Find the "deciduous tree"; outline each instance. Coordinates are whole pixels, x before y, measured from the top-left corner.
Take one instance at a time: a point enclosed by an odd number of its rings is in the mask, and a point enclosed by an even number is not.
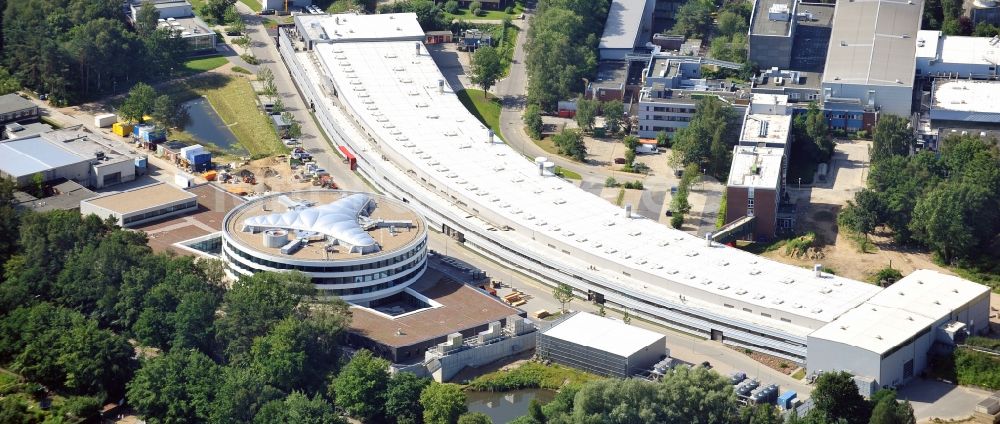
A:
[[[537,105],[533,104],[529,104],[526,109],[523,118],[526,130],[531,137],[535,139],[539,139],[542,137],[543,123],[540,111]]]
[[[624,106],[622,102],[618,100],[611,100],[613,101],[604,102],[601,107],[605,120],[606,128],[610,134],[616,134],[621,128],[624,118]]]
[[[553,290],[553,296],[556,301],[560,303],[560,309],[564,312],[566,309],[566,305],[570,303],[574,298],[573,291],[572,287],[565,283],[561,283]]]
[[[454,384],[446,383],[433,383],[422,390],[420,398],[420,402],[424,409],[423,417],[425,424],[448,424],[456,422],[461,415],[467,411],[466,400],[466,396],[460,387]]]
[[[419,402],[421,393],[425,387],[431,383],[430,379],[418,377],[414,373],[400,372],[393,375],[388,384],[385,402],[386,418],[393,420],[398,424],[418,424],[422,422],[423,409]]]
[[[175,350],[149,360],[140,368],[135,377],[128,385],[128,401],[146,421],[155,424],[161,423],[166,424],[200,422],[209,422],[212,403],[215,397],[215,383],[221,369],[212,360],[200,352],[189,350]]]
[[[366,421],[381,419],[385,414],[385,408],[386,394],[390,378],[388,371],[389,363],[385,360],[374,356],[370,351],[362,349],[358,351],[344,367],[331,384],[332,391],[335,395],[336,403],[353,417]]]

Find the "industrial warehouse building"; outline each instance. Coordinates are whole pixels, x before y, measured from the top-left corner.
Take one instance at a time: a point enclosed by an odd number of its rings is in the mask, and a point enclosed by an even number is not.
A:
[[[610,6],[603,33],[599,43],[599,60],[622,60],[637,47],[643,47],[646,41],[651,40],[653,10],[655,6],[655,0],[613,0]]]
[[[626,378],[652,368],[654,364],[668,355],[665,335],[629,325],[619,321],[587,313],[580,312],[562,320],[538,335],[536,353],[541,358],[606,377]]]
[[[86,187],[97,189],[120,183],[134,180],[136,175],[136,156],[122,153],[112,148],[109,141],[78,126],[11,140],[0,141],[0,177],[13,179],[22,187],[34,184],[35,175],[41,175],[44,183],[60,179],[72,180]]]
[[[768,69],[774,67],[785,69],[790,66],[797,19],[797,9],[799,2],[794,0],[756,0],[754,4],[750,22],[749,61],[763,69]]]
[[[824,109],[836,115],[844,115],[837,119],[864,120],[867,127],[874,124],[874,114],[878,112],[907,117],[911,114],[915,71],[916,36],[920,25],[924,0],[902,1],[878,0],[870,1],[838,2],[835,11],[822,81]],[[867,120],[863,115],[871,115]]]
[[[883,290],[866,283],[786,265],[674,230],[649,219],[640,219],[558,177],[546,175],[509,146],[492,138],[489,131],[462,105],[421,43],[401,37],[424,38],[418,27],[409,34],[411,14],[368,15],[369,29],[351,34],[334,27],[341,19],[359,19],[353,16],[296,17],[296,29],[279,29],[279,47],[284,61],[304,96],[317,103],[317,119],[336,145],[357,153],[357,171],[382,191],[402,201],[427,220],[427,225],[455,238],[469,248],[548,284],[566,283],[578,293],[628,310],[635,316],[691,334],[805,363],[811,351],[807,337]],[[337,42],[317,42],[331,37],[324,27],[341,31]],[[304,23],[303,18],[324,20],[313,25]],[[380,31],[390,41],[375,41]]]
[[[962,78],[977,79],[993,79],[998,75],[997,64],[1000,59],[1000,37],[976,37],[944,35],[941,31],[923,30],[918,32],[916,52],[916,72],[919,77]]]
[[[122,192],[106,194],[80,202],[80,211],[83,215],[94,214],[104,219],[113,219],[118,225],[126,228],[194,211],[198,209],[197,195],[168,184],[160,182],[152,185],[140,187]]]
[[[9,123],[30,119],[34,119],[38,117],[38,108],[35,104],[15,93],[0,96],[0,125],[5,125]]]
[[[917,270],[874,296],[866,302],[851,310],[809,336],[808,369],[828,371],[839,370],[847,371],[868,381],[868,385],[862,385],[862,391],[869,395],[879,388],[900,385],[921,373],[928,364],[929,353],[935,343],[952,346],[963,341],[965,336],[981,334],[989,330],[989,291],[987,287],[953,276],[929,270]]]
[[[235,207],[223,220],[222,241],[223,257],[233,275],[248,275],[261,271],[297,270],[310,275],[318,291],[324,295],[336,296],[346,301],[361,305],[401,292],[418,279],[426,269],[427,243],[426,225],[421,217],[401,202],[373,194],[325,190],[312,190],[264,196]]]

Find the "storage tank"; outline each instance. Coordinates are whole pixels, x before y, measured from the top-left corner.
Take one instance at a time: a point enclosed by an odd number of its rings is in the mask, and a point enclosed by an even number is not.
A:
[[[264,245],[269,248],[280,248],[288,244],[288,231],[281,229],[270,229],[265,231],[264,231],[262,236]]]

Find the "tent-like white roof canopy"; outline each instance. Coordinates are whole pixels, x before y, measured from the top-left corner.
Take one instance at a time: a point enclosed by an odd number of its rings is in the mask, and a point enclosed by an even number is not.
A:
[[[289,230],[303,231],[319,233],[336,239],[339,243],[351,246],[351,251],[363,253],[373,253],[379,251],[380,247],[371,235],[360,226],[359,217],[369,211],[372,200],[367,194],[353,194],[327,204],[311,207],[303,207],[291,208],[283,213],[264,215],[247,218],[244,222],[244,231],[254,232],[263,228],[279,228]]]

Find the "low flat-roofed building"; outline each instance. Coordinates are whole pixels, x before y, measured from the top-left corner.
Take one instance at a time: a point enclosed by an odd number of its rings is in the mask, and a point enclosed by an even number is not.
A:
[[[205,22],[195,15],[192,4],[186,0],[132,0],[129,6],[131,13],[129,17],[133,22],[144,2],[151,2],[159,14],[158,28],[165,28],[173,30],[174,34],[188,42],[189,51],[198,51],[215,50],[216,44],[216,35]]]
[[[313,0],[264,0],[260,2],[263,9],[270,9],[278,11],[285,11],[285,7],[297,7],[301,8],[313,5]]]
[[[32,102],[15,93],[12,93],[0,96],[0,125],[21,120],[37,118],[39,114],[38,107]]]
[[[194,211],[198,208],[197,196],[187,191],[165,183],[158,183],[121,192],[102,195],[80,202],[80,210],[83,215],[94,213],[103,219],[111,218],[115,219],[118,225],[124,227],[130,227],[165,218]]]
[[[965,336],[984,333],[989,327],[989,288],[961,278],[929,270],[917,270],[872,297],[866,302],[851,310],[809,335],[808,369],[830,371],[841,370],[872,379],[879,388],[903,384],[923,371],[928,363],[928,354],[935,343],[950,345],[961,343]]]
[[[622,322],[580,311],[539,333],[535,354],[544,359],[606,377],[627,378],[649,369],[658,361],[667,356],[666,337],[662,334],[626,324]]]
[[[823,74],[824,108],[831,110],[844,104],[858,105],[864,108],[905,117],[911,114],[915,69],[916,36],[920,26],[924,0],[906,1],[876,0],[871,1],[839,2],[835,9],[829,47]]]
[[[315,44],[330,43],[374,41],[425,41],[425,33],[417,21],[415,13],[395,13],[391,14],[357,15],[337,15],[332,18],[328,15],[298,15],[295,20],[295,35],[303,42],[308,49],[312,49]],[[394,28],[394,31],[387,31],[386,28]],[[414,49],[423,47],[419,46]]]
[[[635,47],[643,46],[646,42],[651,40],[651,29],[653,11],[655,4],[655,0],[612,0],[602,36],[599,43],[599,59],[604,60],[623,60],[625,56],[631,53]]]
[[[792,115],[787,96],[783,95],[761,94],[754,93],[751,98],[751,102],[744,117],[739,140],[739,144],[745,146],[754,146],[784,148],[790,144],[791,138]]]
[[[36,174],[41,174],[44,183],[62,178],[75,181],[87,187],[100,188],[122,182],[132,181],[135,177],[135,168],[134,157],[112,149],[109,141],[78,126],[17,139],[0,142],[0,176],[14,179],[22,187],[33,183]]]
[[[777,69],[766,69],[754,78],[751,91],[755,94],[768,94],[787,95],[789,103],[805,103],[821,101],[822,95],[821,74],[814,72],[806,72]]]
[[[756,0],[753,5],[749,33],[749,46],[748,53],[750,62],[755,64],[763,69],[773,67],[786,68],[790,66],[797,20],[796,13],[799,2],[786,0]]]
[[[917,36],[916,59],[916,71],[918,77],[966,78],[979,79],[989,79],[994,78],[998,75],[997,64],[1000,59],[1000,37],[976,37],[944,35],[941,31],[927,30],[920,30]]]
[[[942,80],[934,80],[931,93],[930,116],[931,120],[940,120],[985,123],[1000,123],[1000,82],[994,81],[954,80]]]
[[[47,132],[52,131],[53,127],[43,122],[18,123],[13,122],[4,126],[4,139],[10,139],[23,138]]]
[[[410,363],[422,360],[427,349],[445,341],[448,335],[458,332],[469,338],[486,329],[490,322],[497,321],[506,322],[507,316],[519,315],[519,311],[470,286],[446,277],[438,271],[429,267],[424,275],[399,296],[386,299],[369,307],[351,306],[352,319],[348,329],[348,340],[354,346],[367,348],[395,363]],[[394,316],[387,313],[395,306],[404,305],[409,311]],[[424,303],[414,310],[413,302]]]
[[[725,80],[710,80],[702,77],[701,70],[703,62],[700,58],[681,58],[653,55],[649,61],[644,79],[644,86],[639,95],[637,112],[638,124],[638,134],[640,138],[655,138],[660,131],[666,132],[669,136],[681,128],[687,127],[696,110],[696,106],[700,98],[706,96],[714,96],[734,107],[736,113],[743,115],[751,94],[743,88]]]
[[[71,180],[66,180],[53,184],[49,189],[46,197],[40,198],[23,191],[16,191],[14,195],[16,207],[23,209],[31,210],[35,212],[45,212],[55,210],[72,210],[79,209],[81,200],[82,201],[93,197],[98,194],[90,190]]]

